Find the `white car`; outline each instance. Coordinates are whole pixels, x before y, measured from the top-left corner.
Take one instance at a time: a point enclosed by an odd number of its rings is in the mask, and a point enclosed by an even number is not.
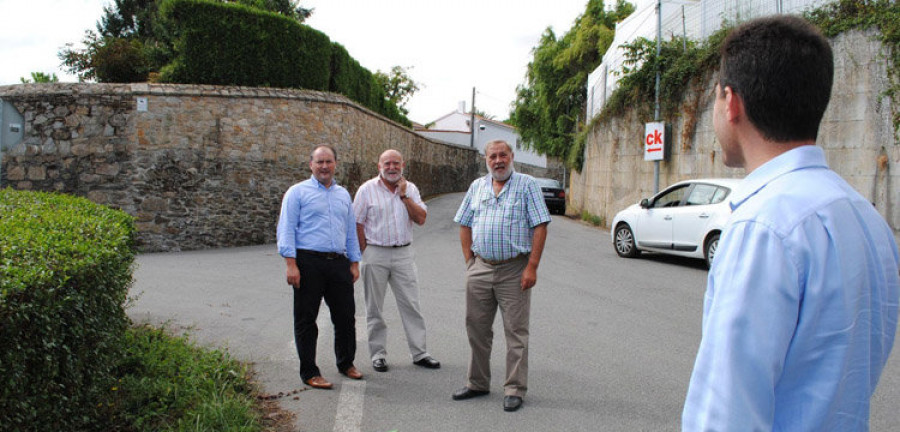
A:
[[[704,259],[708,268],[713,261],[721,232],[731,213],[728,197],[741,180],[737,179],[696,179],[676,183],[652,197],[643,200],[617,213],[612,223],[611,237],[618,256],[630,258],[638,257],[642,251],[653,252]]]

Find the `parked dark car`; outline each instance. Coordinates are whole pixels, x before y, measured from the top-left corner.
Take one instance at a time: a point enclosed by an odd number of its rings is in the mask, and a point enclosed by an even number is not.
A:
[[[557,180],[546,178],[535,178],[536,181],[541,188],[544,198],[546,204],[550,213],[565,214],[566,206],[566,193],[561,183]]]

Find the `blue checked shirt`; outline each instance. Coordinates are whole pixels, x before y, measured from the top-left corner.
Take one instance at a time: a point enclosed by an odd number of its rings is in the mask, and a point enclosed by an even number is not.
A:
[[[472,251],[482,258],[493,261],[507,260],[531,251],[534,228],[543,223],[549,223],[551,219],[540,188],[531,176],[514,172],[497,197],[494,196],[490,175],[477,179],[471,184],[454,220],[461,225],[472,228],[473,238]]]

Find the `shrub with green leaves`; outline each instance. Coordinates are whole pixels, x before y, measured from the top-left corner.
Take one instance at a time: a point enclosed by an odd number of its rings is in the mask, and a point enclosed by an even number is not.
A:
[[[133,219],[123,212],[94,204],[82,198],[57,194],[0,189],[0,423],[4,430],[98,430],[110,391],[112,371],[123,356],[121,340],[129,322],[124,310],[135,253]]]
[[[326,35],[285,16],[234,3],[220,3],[207,0],[166,0],[160,4],[160,14],[173,23],[179,36],[175,43],[176,59],[161,71],[161,78],[166,81],[203,84],[282,87],[327,90],[329,85],[331,43]]]
[[[297,88],[341,93],[371,110],[403,125],[411,126],[411,122],[402,114],[397,106],[386,98],[385,92],[372,73],[352,58],[342,46],[331,42],[327,35],[284,15],[257,9],[235,3],[223,3],[210,0],[163,0],[159,10],[163,18],[174,27],[171,32],[178,35],[175,42],[175,59],[161,70],[159,79],[163,82],[264,87]]]

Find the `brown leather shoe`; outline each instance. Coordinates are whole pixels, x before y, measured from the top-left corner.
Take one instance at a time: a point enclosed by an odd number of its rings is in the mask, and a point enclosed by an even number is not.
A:
[[[305,383],[311,387],[321,389],[333,389],[333,384],[324,379],[322,376],[316,376],[305,381]]]
[[[351,366],[351,367],[343,371],[341,371],[342,374],[352,379],[354,379],[359,380],[363,378],[363,374],[353,366]]]

